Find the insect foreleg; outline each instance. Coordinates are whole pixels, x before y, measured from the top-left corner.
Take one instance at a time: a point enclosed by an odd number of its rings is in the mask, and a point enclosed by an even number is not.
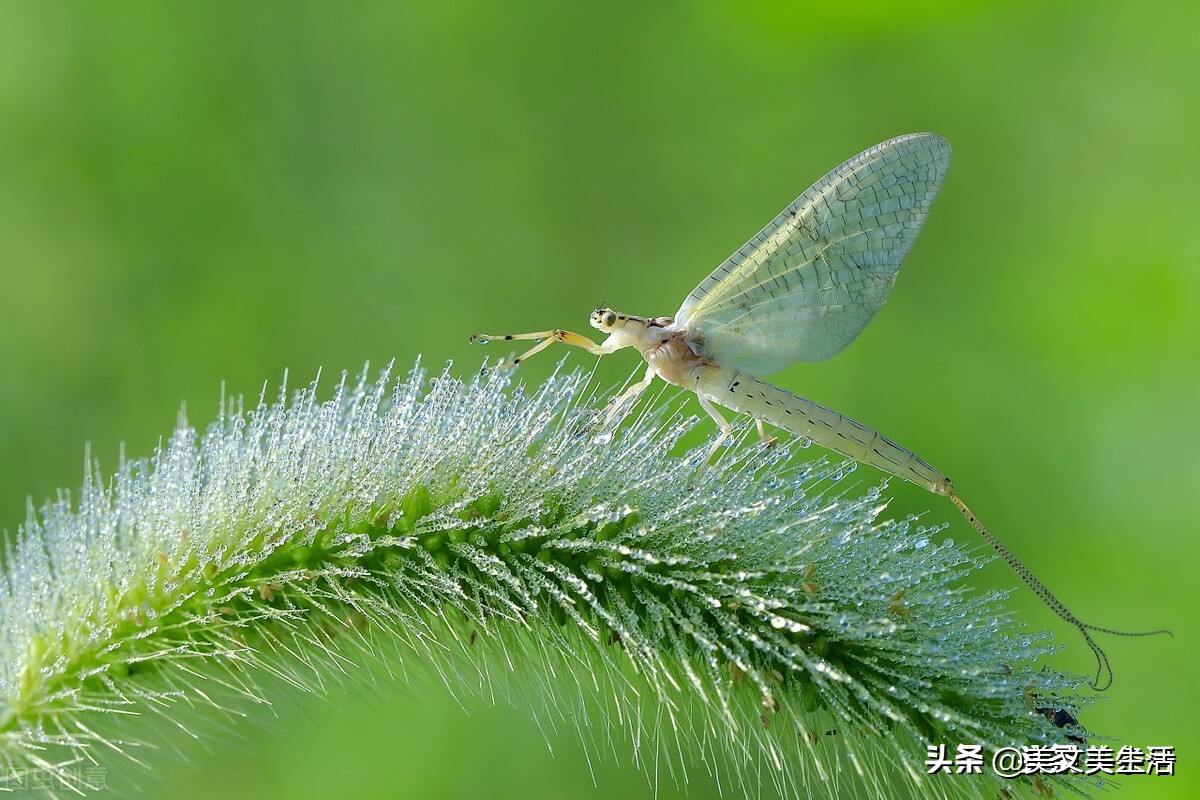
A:
[[[512,367],[545,349],[555,342],[560,342],[582,348],[595,355],[603,355],[613,352],[616,348],[607,346],[607,343],[599,344],[580,334],[561,329],[521,334],[498,335],[476,334],[471,336],[469,341],[473,343],[484,344],[494,341],[504,341],[531,340],[539,343],[507,364],[502,364],[503,367]]]

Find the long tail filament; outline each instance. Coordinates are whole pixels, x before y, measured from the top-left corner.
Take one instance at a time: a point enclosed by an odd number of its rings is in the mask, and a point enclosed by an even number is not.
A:
[[[1120,631],[1085,623],[1072,614],[1065,606],[1011,551],[992,534],[953,491],[949,491],[947,496],[983,538],[987,541],[1015,572],[1055,614],[1078,629],[1097,659],[1097,673],[1091,686],[1098,691],[1103,691],[1110,687],[1113,681],[1113,673],[1106,654],[1092,638],[1087,631],[1093,631],[1117,636],[1136,637],[1162,634],[1173,635],[1170,630],[1164,629],[1142,632]]]

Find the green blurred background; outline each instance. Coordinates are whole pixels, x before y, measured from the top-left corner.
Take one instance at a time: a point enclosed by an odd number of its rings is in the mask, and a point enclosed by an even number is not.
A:
[[[145,456],[172,427],[182,401],[195,425],[214,417],[221,385],[252,395],[290,370],[292,383],[396,359],[406,369],[418,355],[468,375],[498,349],[469,348],[467,334],[585,326],[599,297],[630,313],[671,314],[694,284],[811,182],[853,153],[900,132],[936,130],[956,148],[948,182],[891,300],[856,345],[828,363],[792,367],[776,382],[876,427],[947,471],[985,521],[1085,620],[1120,628],[1173,627],[1175,639],[1105,639],[1117,681],[1085,722],[1127,744],[1177,746],[1181,776],[1127,780],[1122,797],[1195,797],[1197,546],[1200,469],[1200,62],[1196,3],[564,3],[2,3],[0,12],[0,527],[15,533],[27,506],[81,481],[84,443],[111,470],[123,441],[129,455]],[[351,688],[325,700],[285,699],[271,725],[155,758],[149,796],[598,798],[652,796],[645,776],[608,756],[590,767],[571,732],[543,734],[518,711],[468,704],[467,713],[432,686],[383,696]],[[1027,590],[1012,603],[1036,627],[1053,627],[1068,647],[1056,664],[1086,673],[1092,656]],[[925,510],[963,540],[973,534],[945,501],[894,483],[894,513]],[[626,352],[606,360],[600,376],[619,382],[637,365]],[[538,382],[562,352],[524,366],[521,377]],[[990,568],[980,585],[1016,585],[1007,570]],[[712,786],[697,772],[688,796],[709,797]]]

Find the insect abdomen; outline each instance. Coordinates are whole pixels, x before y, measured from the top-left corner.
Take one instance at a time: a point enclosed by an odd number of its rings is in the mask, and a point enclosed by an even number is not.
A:
[[[875,431],[828,408],[755,378],[723,370],[699,387],[711,400],[736,411],[750,415],[862,463],[868,464],[939,494],[948,494],[951,489],[950,480],[938,470],[911,452]]]

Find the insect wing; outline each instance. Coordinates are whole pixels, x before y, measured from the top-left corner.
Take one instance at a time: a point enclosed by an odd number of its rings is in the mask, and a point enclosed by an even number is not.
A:
[[[919,233],[949,165],[950,147],[944,138],[930,133],[917,133],[894,138],[858,154],[818,181],[708,276],[690,294],[675,316],[676,324],[704,342],[705,354],[720,363],[754,375],[766,375],[797,361],[818,361],[838,353],[859,334],[890,293],[901,263]]]

